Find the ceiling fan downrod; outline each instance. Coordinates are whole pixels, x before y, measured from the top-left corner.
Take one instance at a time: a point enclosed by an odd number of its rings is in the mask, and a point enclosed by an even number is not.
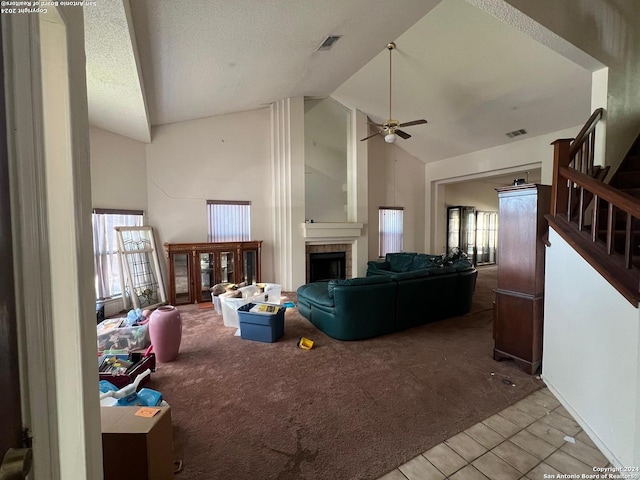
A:
[[[396,48],[395,42],[391,42],[387,44],[387,48],[389,52],[389,115],[388,119],[392,119],[391,115],[392,113],[392,50]]]

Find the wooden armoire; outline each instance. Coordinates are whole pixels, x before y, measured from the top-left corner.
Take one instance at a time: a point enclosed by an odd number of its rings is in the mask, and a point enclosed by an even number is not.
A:
[[[494,339],[494,360],[512,359],[528,373],[535,374],[541,366],[543,333],[545,252],[544,238],[548,227],[544,215],[549,213],[551,186],[534,184],[525,184],[496,189],[498,193],[499,213],[498,242],[498,267],[497,286],[494,307],[493,335]]]

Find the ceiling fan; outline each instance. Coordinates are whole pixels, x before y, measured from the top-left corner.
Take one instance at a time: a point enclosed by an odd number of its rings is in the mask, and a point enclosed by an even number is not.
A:
[[[396,47],[395,43],[391,42],[386,47],[389,51],[389,119],[382,124],[378,124],[373,122],[368,123],[382,129],[366,138],[361,139],[362,142],[378,135],[384,135],[385,142],[390,143],[395,142],[397,136],[407,140],[411,135],[399,129],[401,128],[428,123],[423,119],[400,123],[398,120],[394,120],[391,113],[392,101],[392,70],[391,53]]]

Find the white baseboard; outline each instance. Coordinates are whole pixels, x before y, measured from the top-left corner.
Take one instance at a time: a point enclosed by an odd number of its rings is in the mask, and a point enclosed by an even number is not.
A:
[[[614,467],[621,468],[626,467],[622,463],[590,427],[589,425],[571,405],[558,391],[543,375],[540,376],[550,391],[567,410],[584,431],[595,444],[601,452],[609,461]]]

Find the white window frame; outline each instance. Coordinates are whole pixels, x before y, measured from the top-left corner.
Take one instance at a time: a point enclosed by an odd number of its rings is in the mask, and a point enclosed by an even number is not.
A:
[[[152,227],[115,227],[117,236],[120,267],[122,274],[122,290],[128,294],[123,296],[123,306],[126,311],[129,306],[129,298],[134,309],[143,308],[151,309],[166,303],[166,293],[160,267],[160,263],[156,247],[154,234]]]
[[[122,226],[144,226],[144,212],[140,210],[110,209],[94,208],[92,216],[94,259],[95,291],[97,300],[105,300],[119,298],[123,295],[122,286],[123,275],[118,257],[118,242],[115,227]],[[129,219],[123,218],[115,222],[111,221],[111,232],[105,229],[110,222],[98,222],[96,217],[100,215],[130,217]],[[102,287],[99,286],[100,281],[99,276],[102,275]],[[113,286],[121,290],[115,290]],[[101,248],[106,248],[105,252]]]
[[[251,201],[207,200],[208,236],[210,242],[230,242],[249,241],[251,238]]]
[[[380,206],[379,209],[379,257],[384,258],[387,253],[395,253],[403,251],[403,223],[404,211],[403,207]]]

